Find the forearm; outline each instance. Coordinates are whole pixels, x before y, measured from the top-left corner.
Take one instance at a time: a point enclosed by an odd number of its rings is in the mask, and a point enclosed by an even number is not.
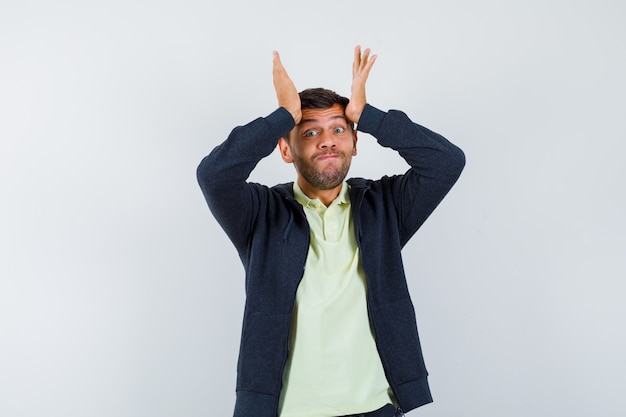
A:
[[[259,118],[243,126],[236,127],[224,142],[213,149],[211,153],[202,160],[197,170],[197,178],[203,191],[211,193],[243,185],[259,161],[270,154],[275,148],[280,137],[288,133],[294,126],[293,118],[287,110],[281,107],[264,118]]]
[[[365,108],[358,123],[357,129],[375,137],[381,146],[388,147],[396,150],[419,175],[452,185],[457,179],[465,164],[465,155],[461,149],[440,135],[426,128],[411,121],[405,113],[395,110],[384,112],[368,104]]]

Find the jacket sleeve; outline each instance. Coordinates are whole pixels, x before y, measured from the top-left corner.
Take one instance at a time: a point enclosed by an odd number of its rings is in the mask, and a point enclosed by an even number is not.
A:
[[[287,134],[294,126],[293,116],[282,106],[264,118],[259,118],[243,126],[236,127],[224,142],[213,149],[211,153],[202,160],[197,169],[197,179],[210,209],[218,222],[241,254],[248,240],[249,234],[259,209],[259,185],[247,183],[247,179],[260,160],[272,153],[276,146],[279,138]]]
[[[390,190],[398,214],[401,242],[403,246],[430,215],[456,182],[465,166],[465,156],[462,150],[437,133],[411,121],[405,113],[395,110],[385,112],[367,104],[363,111],[357,126],[358,130],[368,133],[375,137],[380,145],[396,150],[411,167],[405,175],[381,178],[381,183]]]

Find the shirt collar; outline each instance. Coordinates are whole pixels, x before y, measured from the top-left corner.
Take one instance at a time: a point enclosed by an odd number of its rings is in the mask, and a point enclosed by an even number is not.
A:
[[[295,199],[304,207],[317,207],[324,204],[318,199],[311,199],[307,196],[304,193],[299,186],[295,180],[293,186],[293,190]],[[349,203],[349,191],[350,187],[348,183],[344,181],[342,185],[341,189],[338,195],[329,206]]]

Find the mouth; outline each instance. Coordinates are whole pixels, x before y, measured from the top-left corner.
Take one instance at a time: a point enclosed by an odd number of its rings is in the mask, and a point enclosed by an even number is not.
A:
[[[320,161],[327,160],[335,158],[338,158],[342,155],[339,153],[326,153],[315,157],[315,160]]]

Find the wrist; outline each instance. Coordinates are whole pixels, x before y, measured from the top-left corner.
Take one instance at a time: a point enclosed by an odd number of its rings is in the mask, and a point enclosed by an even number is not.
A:
[[[345,115],[348,120],[349,121],[353,123],[358,123],[359,120],[362,114],[364,107],[363,105],[362,107],[358,108],[346,107]]]
[[[290,111],[291,114],[294,120],[294,124],[297,125],[299,124],[302,118],[302,113],[301,109],[296,110],[298,111]]]

